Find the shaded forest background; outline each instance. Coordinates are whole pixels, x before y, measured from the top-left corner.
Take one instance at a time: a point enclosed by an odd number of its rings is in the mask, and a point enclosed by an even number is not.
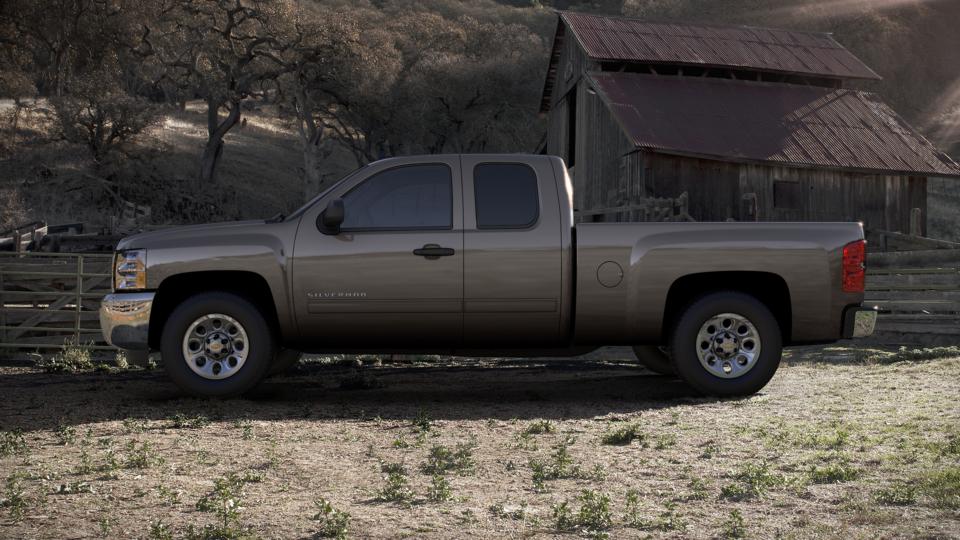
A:
[[[260,217],[292,209],[349,170],[381,157],[417,153],[535,151],[547,127],[537,110],[559,8],[664,20],[744,24],[829,32],[885,78],[860,87],[877,92],[942,149],[960,158],[960,2],[949,0],[621,0],[617,1],[437,0],[8,0],[0,3],[0,231],[36,218],[52,223],[82,221],[108,228]],[[950,180],[931,185],[931,229],[937,236],[953,238],[960,193]],[[146,214],[133,218],[133,204]]]

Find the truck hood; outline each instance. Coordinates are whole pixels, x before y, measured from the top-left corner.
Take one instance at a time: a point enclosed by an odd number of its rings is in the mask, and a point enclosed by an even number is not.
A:
[[[132,235],[121,240],[117,246],[116,250],[141,249],[148,249],[152,247],[166,247],[180,243],[187,243],[194,244],[206,237],[212,238],[226,234],[231,235],[257,232],[262,234],[263,228],[271,226],[262,220],[247,220],[249,221],[226,222],[210,224],[180,226]]]

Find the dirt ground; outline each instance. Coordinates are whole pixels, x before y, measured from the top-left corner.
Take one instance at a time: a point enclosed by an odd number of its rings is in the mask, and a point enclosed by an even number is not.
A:
[[[638,368],[627,349],[610,349],[572,360],[485,360],[409,361],[356,368],[351,362],[310,359],[292,375],[270,379],[247,400],[209,401],[184,398],[159,370],[49,374],[15,362],[0,368],[0,501],[0,538],[134,537],[138,538],[231,537],[299,538],[320,535],[377,538],[611,537],[960,538],[960,358],[944,358],[921,361],[867,362],[855,350],[807,347],[790,353],[771,385],[752,398],[721,401],[699,397],[677,380]]]

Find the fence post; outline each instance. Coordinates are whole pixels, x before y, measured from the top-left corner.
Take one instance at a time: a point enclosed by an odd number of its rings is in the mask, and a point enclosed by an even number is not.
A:
[[[83,280],[83,255],[77,255],[77,262],[76,287],[76,300],[75,323],[74,327],[75,333],[75,343],[78,347],[80,344],[80,334],[81,318],[82,302]]]
[[[2,263],[0,261],[0,343],[6,343],[6,327],[7,323],[6,302],[4,295],[4,273]]]
[[[921,208],[912,208],[910,212],[909,233],[912,236],[923,236],[923,214]]]

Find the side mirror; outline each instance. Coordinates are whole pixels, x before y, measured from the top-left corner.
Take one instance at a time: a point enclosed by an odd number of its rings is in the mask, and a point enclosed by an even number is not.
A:
[[[341,226],[345,218],[345,211],[343,199],[338,198],[330,201],[325,209],[320,215],[318,222],[320,230],[325,234],[339,234]]]

